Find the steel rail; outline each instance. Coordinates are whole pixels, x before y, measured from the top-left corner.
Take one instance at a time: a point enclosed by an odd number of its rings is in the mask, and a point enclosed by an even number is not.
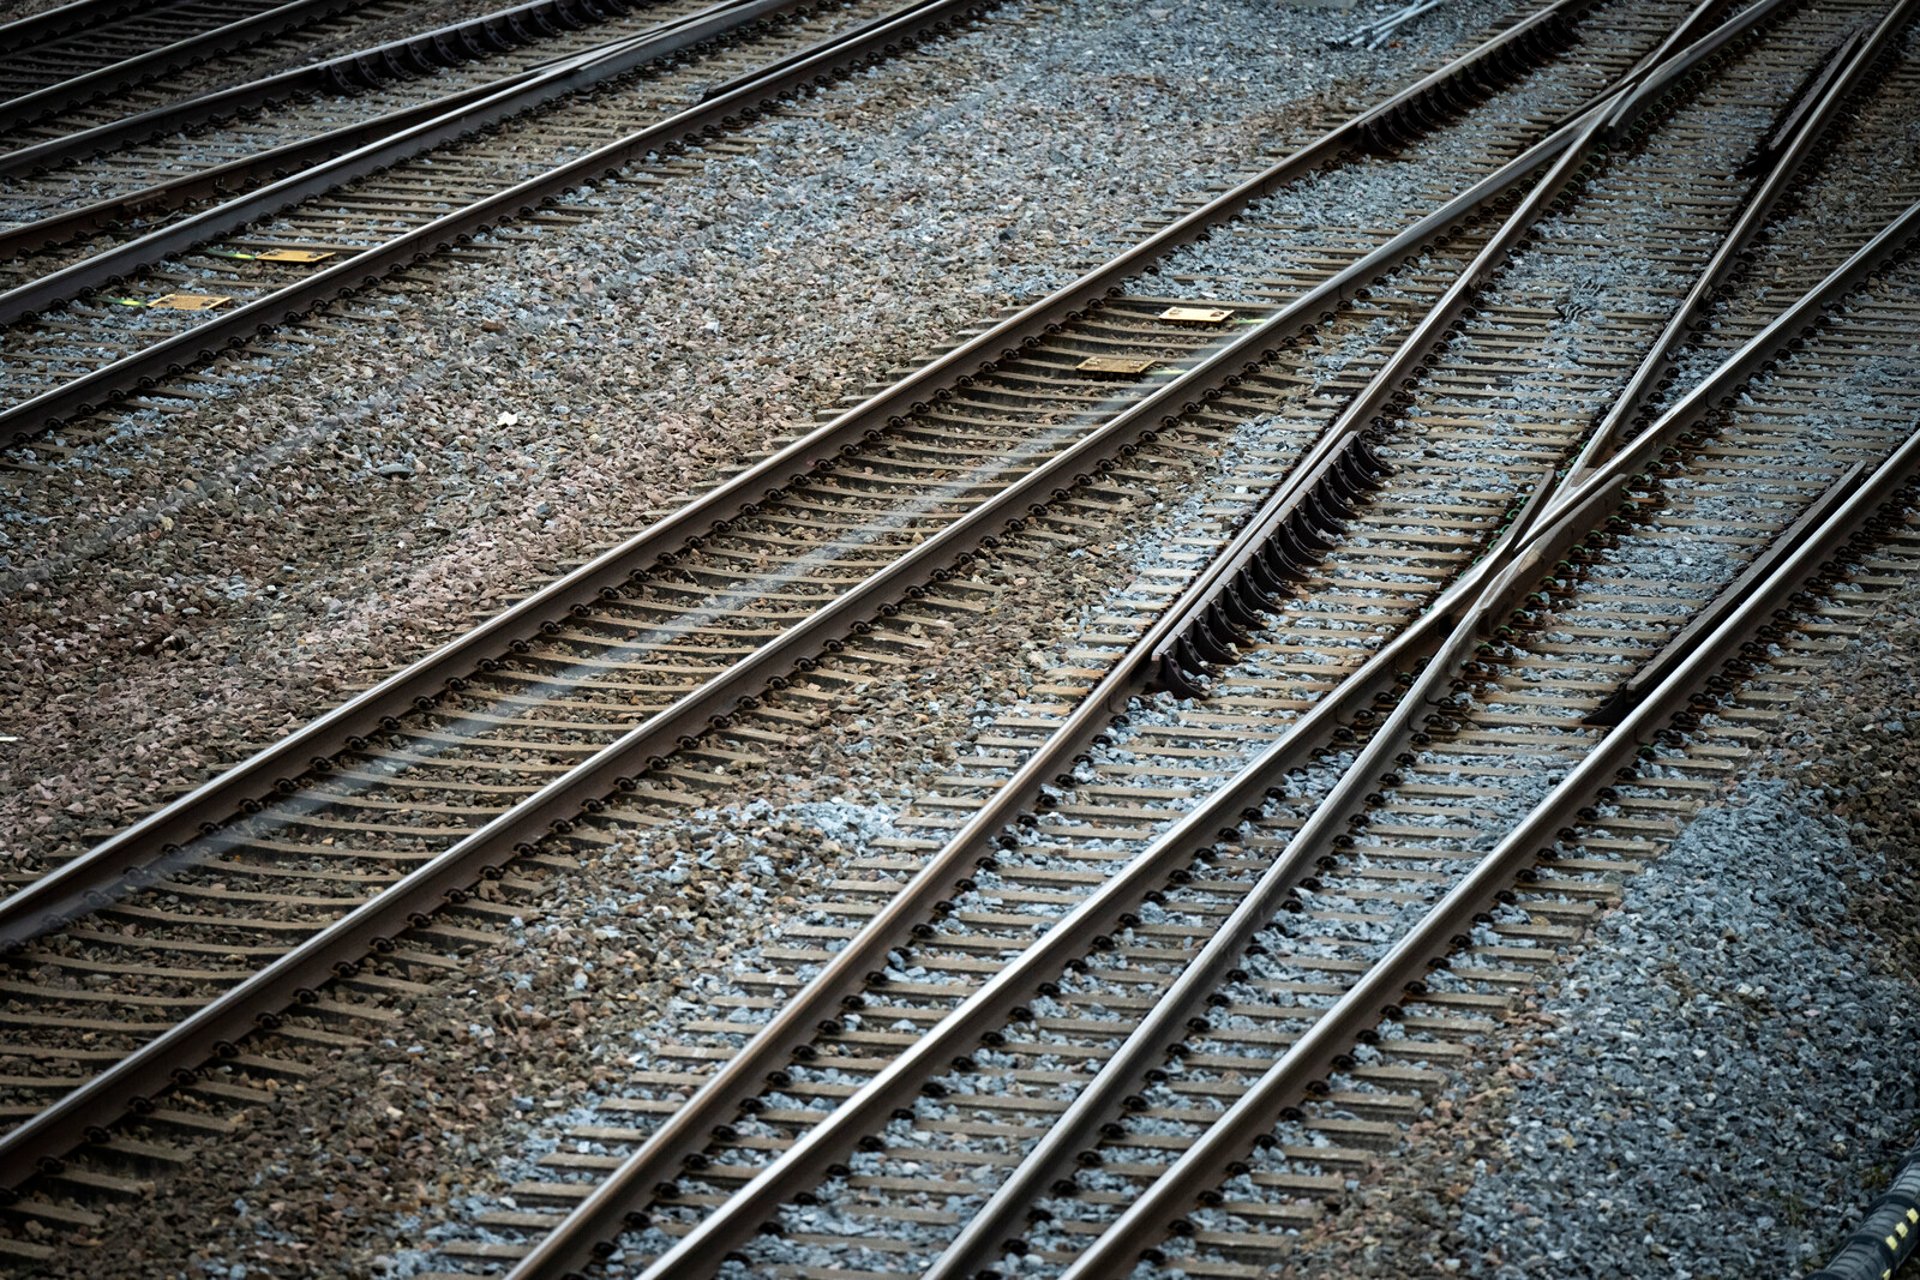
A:
[[[302,992],[324,984],[342,963],[351,964],[378,943],[425,919],[421,911],[441,905],[451,892],[464,892],[494,860],[506,860],[519,846],[601,804],[601,797],[630,787],[649,759],[706,730],[799,658],[870,628],[864,617],[940,575],[946,562],[970,552],[1025,507],[1037,507],[1082,465],[1095,466],[1129,442],[1118,432],[1110,432],[1065,451],[796,626],[636,727],[582,763],[477,829],[354,910],[301,941],[297,946],[0,1138],[0,1186],[12,1186],[32,1174],[53,1151],[76,1145],[145,1096],[168,1087],[190,1063],[229,1055],[235,1042]],[[969,0],[947,0],[939,5],[916,4],[905,19],[775,78],[775,83],[810,74],[836,56],[857,57],[886,40],[906,40],[969,8]],[[62,868],[43,880],[64,896],[59,905],[83,912],[103,900],[101,846],[84,857],[94,875],[84,888]],[[16,893],[4,933],[11,944],[65,923],[59,916],[31,920],[18,909],[30,900]],[[109,861],[132,878],[133,866],[118,854]],[[44,905],[45,891],[27,893]]]
[[[813,0],[749,0],[739,4],[719,4],[688,19],[592,50],[425,121],[61,269],[0,294],[0,323],[13,323],[107,285],[120,278],[340,186],[563,97],[578,93],[761,19],[808,6]],[[0,412],[0,426],[36,411],[53,412],[111,379],[101,376],[163,348],[201,346],[209,329],[251,333],[262,314],[287,295],[305,290],[337,273],[351,273],[368,260],[423,242],[444,248],[449,235],[473,229],[484,217],[512,207],[520,192],[555,175],[583,169],[605,152],[630,147],[642,140],[656,145],[685,134],[672,126],[701,110],[697,107],[599,149],[535,179],[490,196],[385,243],[360,252],[334,268],[229,312],[220,320],[185,331],[174,338]],[[738,98],[758,101],[758,90],[745,87]],[[920,0],[908,9],[926,8],[934,0]]]
[[[177,1081],[186,1064],[227,1055],[254,1026],[382,941],[419,922],[450,893],[464,892],[481,870],[556,824],[561,828],[609,794],[630,785],[650,757],[704,731],[798,658],[866,625],[863,616],[913,584],[937,578],[947,564],[985,544],[996,527],[1020,528],[1020,506],[1036,512],[1121,454],[1187,398],[1222,386],[1235,365],[1217,358],[1173,380],[823,609],[411,872],[407,876],[54,1103],[0,1139],[0,1185],[13,1185],[52,1156],[97,1132],[129,1106]],[[71,863],[7,900],[6,938],[17,939],[65,922],[61,910],[35,920],[52,897],[83,911],[102,898],[101,873],[111,867],[131,871],[131,845],[83,854],[94,885],[79,887],[83,869]],[[935,22],[923,5],[909,21],[916,31]],[[1532,149],[1545,161],[1558,151],[1550,141]],[[775,76],[776,82],[807,73],[803,66]]]
[[[1822,313],[1888,261],[1904,252],[1920,234],[1920,201],[1899,214],[1810,291],[1800,297],[1668,409],[1658,420],[1612,454],[1606,466],[1566,478],[1535,518],[1543,524],[1583,501],[1616,460],[1624,459],[1627,469],[1639,470],[1656,460],[1678,437],[1731,398],[1731,388],[1784,351],[1804,344],[1803,331],[1824,324]]]
[[[1210,566],[1216,589],[1189,605],[1184,619],[1153,657],[1163,686],[1185,696],[1204,696],[1204,687],[1187,673],[1229,655],[1228,637],[1252,620],[1248,601],[1278,590],[1326,540],[1321,530],[1335,521],[1354,488],[1354,472],[1369,462],[1363,433],[1382,423],[1381,412],[1419,374],[1464,299],[1504,259],[1531,219],[1510,221],[1390,359],[1382,374],[1372,379],[1300,466],[1240,533],[1234,555]],[[1773,5],[1755,5],[1705,38],[1690,41],[1720,5],[1702,2],[1656,48],[1621,77],[1613,97],[1612,118],[1598,122],[1614,135],[1624,120],[1644,110],[1670,84],[1671,74],[1646,83],[1647,75],[1684,47],[1687,51],[1676,64],[1684,71],[1771,14]],[[1573,178],[1571,166],[1563,166],[1545,180],[1557,191]],[[1588,108],[1588,117],[1604,110],[1598,100]],[[1530,196],[1531,207],[1538,209],[1545,201]],[[1586,151],[1590,138],[1575,143]]]
[[[1617,505],[1641,459],[1621,455],[1602,465],[1579,497],[1536,536],[1531,531],[1549,495],[1544,485],[1512,523],[1512,558],[1463,614],[1436,657],[1247,897],[1108,1062],[1080,1092],[1043,1139],[1011,1173],[923,1280],[954,1280],[1014,1238],[1016,1218],[1124,1106],[1143,1070],[1177,1039],[1251,939],[1325,855],[1400,751],[1406,747],[1418,717],[1434,707],[1489,631],[1520,596],[1532,590],[1571,545],[1591,532]],[[1812,530],[1847,491],[1861,468],[1855,468],[1787,530],[1659,654],[1645,664],[1608,706],[1623,716],[1683,662],[1702,634],[1729,615],[1753,584],[1807,542]],[[1720,392],[1744,379],[1748,365],[1735,357],[1712,376]],[[1674,439],[1687,419],[1660,426],[1659,439]],[[1498,566],[1500,553],[1481,561],[1474,582]]]
[[[1315,532],[1336,521],[1352,487],[1351,472],[1365,449],[1364,432],[1379,421],[1373,416],[1416,374],[1442,334],[1441,324],[1423,324],[1418,341],[1398,349],[1388,367],[1405,375],[1369,383],[1310,456],[1240,533],[1238,554],[1210,567],[1219,585],[1209,597],[1191,603],[1184,623],[1155,656],[1163,686],[1187,696],[1203,696],[1203,685],[1187,673],[1228,655],[1227,639],[1251,618],[1243,599],[1279,589],[1279,581],[1312,557],[1325,539]],[[1603,423],[1620,423],[1643,402],[1648,376],[1748,241],[1752,239],[1811,151],[1920,4],[1920,0],[1899,0],[1864,43],[1854,38],[1855,52],[1831,60],[1826,72],[1786,105],[1799,122],[1788,145],[1773,150],[1769,169],[1750,204],[1744,208],[1633,377],[1602,418]],[[1604,125],[1613,137],[1669,85],[1671,76],[1644,86]],[[1597,447],[1607,428],[1600,428],[1559,485],[1562,492],[1598,468],[1587,463],[1606,451]],[[1504,254],[1504,246],[1492,245],[1451,289],[1462,294]],[[1539,518],[1552,502],[1539,503],[1529,518]],[[1708,9],[1703,4],[1688,21]]]
[[[676,1169],[681,1158],[709,1142],[712,1126],[730,1118],[740,1102],[763,1087],[765,1070],[787,1060],[794,1046],[813,1037],[819,1021],[832,1014],[841,998],[857,990],[890,949],[973,869],[996,835],[1024,809],[1048,779],[1058,774],[1152,679],[1156,654],[1190,603],[1207,593],[1214,575],[1204,571],[1080,701],[1062,724],[853,938],[848,940],[803,990],[790,997],[729,1064],[707,1081],[518,1265],[514,1278],[556,1275],[586,1261],[592,1250],[617,1232],[619,1222],[648,1189]],[[1339,732],[1338,721],[1372,700],[1392,682],[1393,662],[1380,660],[1330,694],[1288,735],[1293,749],[1303,754],[1318,749]],[[1273,331],[1303,325],[1324,305],[1321,295],[1311,294],[1271,317],[1236,348],[1270,342]],[[1227,369],[1241,352],[1229,347],[1209,359]],[[1237,540],[1221,553],[1232,555]]]
[[[1129,436],[1151,432],[1154,420],[1172,421],[1171,411],[1196,404],[1190,397],[1215,393],[1239,373],[1256,366],[1267,345],[1312,323],[1316,317],[1417,249],[1420,244],[1547,161],[1567,141],[1565,129],[1416,223],[1414,227],[1341,272],[1215,354],[1094,430],[1082,441],[949,530],[769,646],[763,652],[804,644],[816,625],[828,625],[837,613],[910,580],[920,564],[933,562],[952,545],[948,535],[974,536],[967,532],[1000,513],[1004,505],[1064,491],[1057,486],[1078,466],[1094,466],[1126,449]],[[115,850],[103,845],[22,889],[0,906],[0,940],[20,942],[100,899],[104,879],[132,872],[139,842],[123,841]],[[668,728],[658,724],[633,731],[654,746],[685,731],[692,720],[683,715]],[[762,665],[760,653],[745,659],[733,674],[747,680]],[[606,749],[636,755],[644,749],[636,739]],[[714,714],[710,703],[702,701],[706,714]]]
[[[250,46],[280,34],[354,9],[360,0],[290,0],[272,9],[243,18],[0,103],[0,131],[11,130],[38,122],[58,112],[210,57]]]
[[[1033,471],[817,612],[475,831],[203,1008],[0,1138],[0,1185],[11,1185],[27,1174],[46,1148],[73,1144],[134,1098],[166,1086],[184,1062],[222,1056],[259,1016],[290,1003],[298,992],[327,982],[335,965],[418,922],[423,909],[437,906],[449,890],[465,890],[488,860],[505,858],[558,823],[563,825],[630,784],[649,758],[695,737],[801,658],[866,627],[865,617],[985,544],[1002,528],[1019,528],[1034,513],[1125,451],[1208,372],[1197,369],[1174,381]],[[39,927],[15,916],[6,937],[18,940],[17,926]]]
[[[1629,380],[1626,391],[1613,402],[1568,470],[1562,492],[1569,492],[1592,473],[1632,425],[1646,426],[1645,405],[1666,378],[1686,336],[1813,153],[1817,142],[1839,117],[1871,68],[1890,55],[1894,37],[1913,19],[1915,0],[1898,0],[1866,39],[1829,65],[1839,67],[1838,74],[1823,87],[1816,82],[1811,110],[1790,120],[1791,137],[1773,156],[1770,172],[1754,194]]]
[[[1227,566],[1245,563],[1242,532],[1210,565],[1052,736],[933,859],[769,1023],[576,1209],[513,1274],[513,1280],[551,1276],[585,1260],[584,1243],[610,1240],[619,1220],[720,1122],[816,1027],[938,895],[947,891],[979,847],[1031,798],[1034,789],[1102,726],[1100,722],[1161,663],[1172,637],[1216,593]],[[1248,803],[1231,784],[1222,799],[1208,803],[1086,901],[784,1151],[684,1236],[644,1274],[650,1280],[703,1276],[710,1264],[751,1236],[785,1199],[916,1095],[925,1079],[972,1045],[1040,981],[1080,954],[1114,917],[1165,876],[1167,859],[1182,855],[1195,831],[1209,830]],[[1312,457],[1331,457],[1353,427],[1398,388],[1479,286],[1569,181],[1621,101],[1643,110],[1658,95],[1639,96],[1636,73],[1610,98],[1564,129],[1574,133],[1552,168],[1424,318],[1293,475],[1309,470]],[[1381,667],[1371,663],[1338,693],[1322,700],[1277,749],[1288,760],[1301,760],[1324,743],[1338,714],[1355,710],[1359,695],[1374,698]],[[1688,65],[1703,59],[1781,6],[1762,3],[1677,55]],[[1430,614],[1416,635],[1434,634],[1445,608]],[[963,1274],[976,1258],[971,1253],[942,1274]],[[1258,328],[1238,345],[1257,347],[1266,339]],[[1280,494],[1306,492],[1289,477]],[[1418,643],[1394,650],[1396,665]],[[1272,527],[1256,515],[1246,529]],[[1718,7],[1709,0],[1695,14]]]
[[[0,45],[14,54],[31,51],[35,46],[101,23],[115,21],[160,7],[169,7],[184,0],[71,0],[65,4],[0,24]]]
[[[872,400],[795,441],[708,494],[705,506],[715,520],[729,517],[754,500],[750,488],[775,485],[806,470],[821,451],[866,428],[853,420],[894,415],[944,383],[990,363],[1003,350],[1038,336],[1081,309],[1098,302],[1146,264],[1199,237],[1224,218],[1283,183],[1337,157],[1345,148],[1371,145],[1419,116],[1445,116],[1480,83],[1507,76],[1538,45],[1564,38],[1571,18],[1594,0],[1554,0],[1547,7],[1202,206],[1094,270],[955,348]],[[0,413],[0,429],[28,435],[47,429],[59,415],[90,413],[97,403],[121,396],[172,370],[210,357],[222,346],[252,338],[257,329],[302,312],[312,301],[270,309],[265,299],[181,334],[174,340],[99,370],[78,394],[64,395],[57,390]],[[376,270],[355,273],[361,284],[402,263],[396,260]],[[738,94],[693,109],[706,112],[731,102]]]
[[[1324,530],[1339,520],[1364,429],[1385,425],[1381,415],[1390,400],[1411,384],[1464,308],[1590,158],[1611,109],[1603,103],[1586,114],[1555,163],[1424,316],[1240,534],[1230,554],[1211,563],[1206,575],[1206,590],[1189,602],[1152,658],[1164,681],[1190,697],[1202,691],[1185,675],[1200,662],[1231,656],[1222,631],[1251,620],[1238,597],[1268,584],[1256,580],[1256,562],[1263,560],[1284,575],[1329,542]],[[1778,6],[1777,0],[1763,0],[1744,16],[1748,25]],[[1632,93],[1632,81],[1618,89],[1617,100],[1626,101]],[[1717,4],[1709,0],[1694,13]]]
[[[0,930],[12,928],[84,882],[106,880],[201,833],[209,812],[230,815],[245,801],[270,797],[276,786],[379,730],[390,712],[440,697],[449,680],[472,669],[484,658],[505,653],[511,639],[578,603],[611,590],[704,530],[723,531],[732,519],[757,512],[760,501],[791,485],[895,416],[939,398],[946,387],[1007,356],[1120,289],[1121,281],[1233,215],[1263,192],[1325,160],[1359,138],[1368,123],[1473,75],[1480,59],[1497,62],[1556,24],[1577,0],[1558,1],[1339,128],[1123,254],[979,335],[728,480],[708,493],[406,668],[0,902]]]
[[[443,96],[413,107],[403,108],[204,169],[188,172],[130,192],[60,211],[34,221],[0,229],[0,253],[21,254],[58,244],[150,214],[171,210],[201,199],[230,195],[238,183],[264,174],[278,177],[473,104],[532,78],[539,72],[527,71]]]
[[[1867,463],[1855,463],[1738,575],[1656,653],[1585,718],[1588,724],[1615,726],[1685,660],[1703,635],[1710,634],[1737,608],[1754,586],[1809,538],[1828,514],[1844,500]]]
[[[723,1069],[710,1078],[546,1237],[513,1273],[516,1279],[558,1274],[584,1261],[593,1247],[616,1234],[619,1221],[655,1183],[668,1177],[685,1155],[707,1144],[712,1126],[730,1118],[740,1102],[761,1088],[765,1070],[786,1060],[794,1046],[811,1038],[842,997],[856,991],[889,950],[972,868],[992,840],[1052,777],[1151,681],[1160,655],[1183,619],[1209,599],[1222,564],[1239,558],[1244,534],[1231,542],[1080,702],[1063,723],[857,935],[845,943],[803,990],[790,998]],[[1310,324],[1315,316],[1444,229],[1498,195],[1541,161],[1530,153],[1440,208],[1330,280],[1283,308],[1208,359],[1208,364],[1223,371]],[[1336,718],[1372,699],[1380,689],[1362,679],[1329,696],[1291,737],[1304,752],[1316,749],[1334,734]],[[1356,469],[1369,464],[1351,458],[1340,482],[1349,498],[1368,482]],[[1164,395],[1169,402],[1190,392],[1176,386]],[[1150,416],[1156,409],[1144,404],[1129,412]]]
[[[1121,1044],[927,1271],[924,1280],[969,1276],[1018,1241],[1016,1221],[1096,1138],[1101,1127],[1136,1104],[1134,1091],[1147,1069],[1204,1022],[1207,998],[1229,974],[1255,933],[1294,898],[1301,882],[1317,872],[1383,775],[1446,693],[1455,673],[1480,647],[1500,604],[1509,606],[1526,588],[1526,574],[1544,574],[1554,560],[1519,546],[1520,521],[1514,521],[1502,539],[1405,636],[1426,661],[1393,708],[1279,856]],[[1260,798],[1275,798],[1274,780],[1307,761],[1289,750],[1271,749],[1247,768],[1252,780],[1268,788]],[[1624,493],[1627,481],[1620,479],[1594,496],[1593,507],[1604,515]],[[1529,504],[1537,504],[1552,476],[1545,470],[1530,493]],[[1219,840],[1237,840],[1238,832],[1221,827]]]
[[[649,29],[410,106],[400,108],[206,168],[183,173],[154,184],[0,230],[0,252],[28,252],[150,213],[173,209],[204,198],[229,195],[237,183],[264,175],[278,178],[481,103],[568,64],[580,65],[632,48],[638,41],[662,41],[687,27],[741,7],[746,0],[723,0]],[[578,12],[596,2],[627,5],[629,0],[538,0],[465,26],[476,27],[484,21],[498,21],[514,32],[523,12],[532,11],[535,17],[567,5],[565,12]],[[434,41],[440,33],[431,33],[335,61],[358,60],[391,48]],[[33,166],[30,147],[13,155],[27,158],[10,167],[7,157],[0,157],[0,174]],[[205,104],[221,95],[210,95],[181,105],[206,115]],[[229,93],[250,95],[256,86],[243,86]],[[258,101],[275,100],[288,95],[276,92]],[[103,272],[99,284],[112,283],[112,274]],[[759,16],[791,7],[777,4]],[[113,132],[117,126],[106,126],[94,132]],[[311,68],[287,74],[304,77]],[[445,29],[465,33],[466,27]]]
[[[1551,792],[1317,1021],[1073,1262],[1063,1280],[1103,1280],[1130,1273],[1143,1252],[1168,1231],[1178,1235],[1197,1196],[1217,1182],[1273,1124],[1282,1109],[1302,1099],[1359,1037],[1395,1011],[1429,969],[1444,966],[1449,955],[1471,945],[1470,931],[1476,916],[1491,909],[1529,863],[1553,859],[1562,831],[1671,716],[1685,707],[1695,690],[1771,620],[1774,609],[1815,574],[1867,520],[1920,470],[1920,430],[1839,503],[1813,534],[1762,580],[1751,582],[1746,598],[1709,634],[1698,636],[1689,654]],[[1578,522],[1586,504],[1565,513],[1542,538],[1553,542]],[[1216,938],[1246,933],[1238,911]]]
[[[635,8],[635,0],[528,0],[520,4],[436,29],[371,46],[61,136],[0,153],[0,175],[39,172],[67,159],[122,149],[146,137],[177,131],[306,93],[351,92],[401,78],[410,78],[524,45],[543,35],[588,26],[604,12],[625,13]]]

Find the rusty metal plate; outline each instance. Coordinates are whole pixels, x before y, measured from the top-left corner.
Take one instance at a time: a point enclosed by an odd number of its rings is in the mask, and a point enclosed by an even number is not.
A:
[[[1134,375],[1145,373],[1157,363],[1156,359],[1112,356],[1093,356],[1083,359],[1076,367],[1077,371]]]
[[[233,300],[228,296],[176,293],[156,298],[146,304],[149,309],[169,309],[187,311],[204,311],[214,309]]]
[[[1196,324],[1219,324],[1231,318],[1234,314],[1234,310],[1222,308],[1210,308],[1187,306],[1170,306],[1157,317],[1169,322]]]
[[[303,264],[319,262],[335,256],[335,251],[327,251],[288,249],[277,249],[249,255],[256,260],[260,261]]]

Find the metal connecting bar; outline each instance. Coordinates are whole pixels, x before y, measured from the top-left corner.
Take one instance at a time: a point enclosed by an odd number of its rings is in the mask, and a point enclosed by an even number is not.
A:
[[[1438,7],[1445,0],[1417,0],[1389,15],[1371,22],[1333,41],[1337,46],[1379,48],[1399,26]]]
[[[278,34],[357,8],[358,0],[291,0],[274,8],[0,103],[0,131],[17,129],[64,110],[205,58],[253,45]]]
[[[249,224],[312,197],[559,98],[577,93],[760,19],[802,7],[809,0],[750,0],[743,4],[722,4],[684,21],[585,53],[426,121],[151,233],[0,294],[0,323],[12,323]],[[338,267],[236,310],[217,323],[228,332],[253,332],[256,313],[270,312],[285,295],[310,289],[317,282],[423,240],[437,246],[448,231],[429,237],[438,228],[472,229],[485,215],[512,211],[515,195],[550,179],[551,173],[490,197],[349,259]],[[205,325],[0,413],[0,428],[23,414],[61,412],[76,399],[113,380],[102,375],[162,349],[206,344]],[[570,174],[604,153],[633,146],[639,139],[663,145],[676,123],[699,113],[695,108],[552,171]],[[737,96],[758,101],[761,91],[748,87]],[[927,8],[931,0],[921,0],[902,12]]]
[[[1865,40],[1842,48],[1827,70],[1838,73],[1816,81],[1782,126],[1791,133],[1785,144],[1770,147],[1771,168],[1664,329],[1571,466],[1563,488],[1568,491],[1589,476],[1614,449],[1631,424],[1649,425],[1644,413],[1646,402],[1662,383],[1686,335],[1813,152],[1816,145],[1866,79],[1868,72],[1888,55],[1893,39],[1913,18],[1916,0],[1899,0]]]
[[[999,324],[725,482],[703,496],[422,659],[0,902],[0,935],[21,928],[19,921],[44,915],[61,899],[108,880],[200,833],[208,813],[231,814],[250,798],[271,796],[277,784],[378,730],[385,715],[441,694],[449,679],[506,650],[511,639],[578,602],[618,586],[701,530],[723,529],[731,519],[758,511],[758,501],[791,484],[893,418],[940,397],[943,387],[1014,351],[1121,288],[1121,282],[1228,217],[1267,190],[1336,154],[1383,108],[1444,84],[1437,73],[1357,118],[1063,289]],[[1469,82],[1477,76],[1476,54],[1498,66],[1553,23],[1573,0],[1557,2],[1450,65],[1453,75]]]
[[[1920,469],[1920,431],[1916,433],[1833,511],[1795,552],[1781,561],[1711,633],[1700,637],[1685,659],[1460,882],[1282,1055],[1280,1059],[1098,1237],[1065,1273],[1065,1280],[1102,1280],[1130,1273],[1140,1256],[1171,1226],[1176,1233],[1199,1193],[1216,1184],[1284,1109],[1305,1095],[1357,1038],[1387,1016],[1431,967],[1443,966],[1448,955],[1469,945],[1474,916],[1491,908],[1521,870],[1544,855],[1551,859],[1559,834],[1673,714],[1685,707],[1693,691],[1771,619],[1772,611],[1817,571],[1861,525]],[[1575,522],[1571,511],[1542,537],[1556,541]]]

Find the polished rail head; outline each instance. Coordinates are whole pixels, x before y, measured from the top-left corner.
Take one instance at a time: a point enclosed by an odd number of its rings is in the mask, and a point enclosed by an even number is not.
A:
[[[1200,1192],[1215,1182],[1313,1081],[1320,1079],[1360,1032],[1372,1027],[1431,966],[1456,950],[1476,914],[1490,908],[1520,869],[1558,841],[1558,834],[1670,716],[1683,708],[1694,691],[1770,619],[1775,608],[1810,578],[1891,497],[1920,471],[1920,430],[1916,433],[1824,520],[1816,532],[1762,580],[1755,580],[1747,597],[1669,673],[1650,696],[1626,716],[1511,832],[1282,1055],[1280,1059],[1099,1236],[1065,1273],[1065,1280],[1101,1280],[1128,1274],[1170,1223],[1181,1222]]]

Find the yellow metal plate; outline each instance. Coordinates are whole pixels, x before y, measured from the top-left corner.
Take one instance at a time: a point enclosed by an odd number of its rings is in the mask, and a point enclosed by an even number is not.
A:
[[[1219,324],[1231,318],[1235,314],[1231,309],[1184,306],[1170,306],[1160,314],[1159,318],[1170,322],[1200,324]]]
[[[1135,375],[1147,372],[1157,363],[1155,359],[1108,356],[1094,356],[1083,359],[1076,367],[1078,371]]]
[[[231,297],[225,296],[178,293],[161,296],[146,304],[149,308],[191,311],[200,311],[211,310],[231,301]]]
[[[278,249],[259,253],[251,256],[260,261],[291,263],[312,263],[322,261],[335,255],[335,251],[325,251],[286,249]]]

